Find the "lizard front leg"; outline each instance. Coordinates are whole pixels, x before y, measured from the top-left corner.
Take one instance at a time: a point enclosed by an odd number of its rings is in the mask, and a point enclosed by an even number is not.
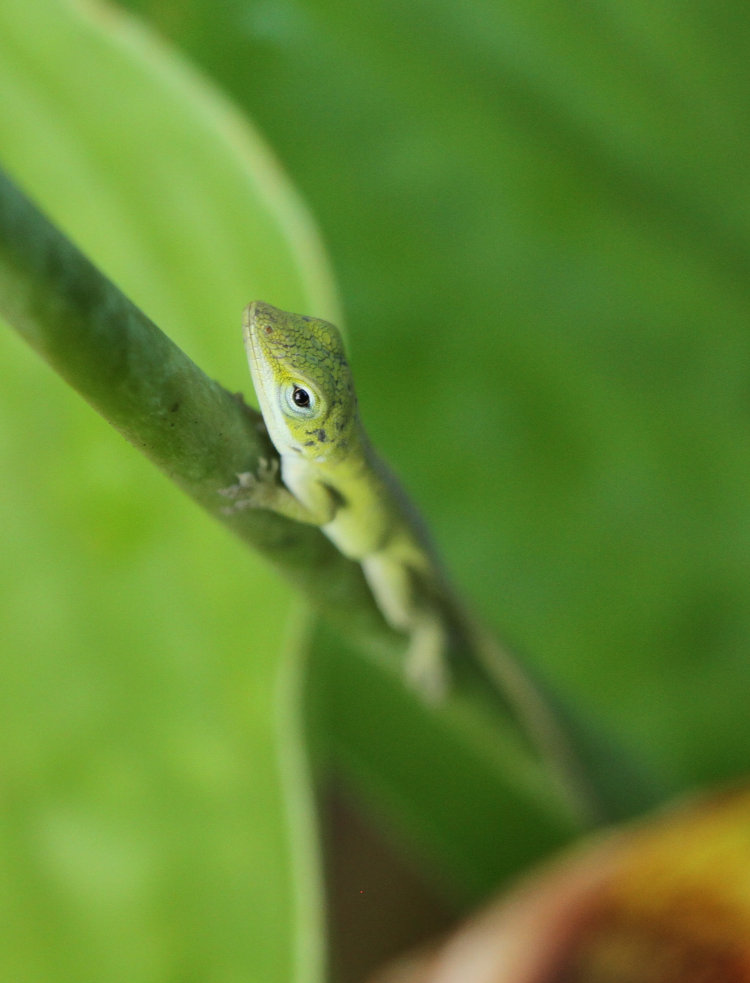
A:
[[[278,479],[279,473],[279,462],[275,459],[269,460],[260,458],[257,472],[245,472],[237,475],[238,480],[236,484],[220,490],[220,494],[232,500],[232,504],[225,510],[230,513],[247,509],[268,509],[293,520],[319,526],[330,520],[335,511],[335,504],[333,497],[324,485],[318,483],[318,491],[313,493],[310,504],[304,503]]]

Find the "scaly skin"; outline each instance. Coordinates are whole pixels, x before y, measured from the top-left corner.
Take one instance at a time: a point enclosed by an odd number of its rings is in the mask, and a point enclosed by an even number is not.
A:
[[[506,651],[476,627],[448,585],[419,516],[384,463],[376,455],[359,418],[352,378],[339,331],[324,320],[284,312],[262,302],[253,302],[244,313],[244,334],[252,378],[269,435],[280,456],[283,486],[276,481],[277,468],[264,463],[257,474],[241,474],[237,507],[266,507],[292,519],[317,525],[344,555],[360,563],[379,608],[392,627],[409,635],[406,676],[429,702],[440,702],[449,687],[448,652],[473,652],[481,670],[506,702],[510,703],[547,760],[551,762],[579,811],[585,796],[567,738],[536,688]]]
[[[359,562],[382,613],[393,627],[410,635],[406,675],[431,702],[443,698],[447,688],[446,651],[450,637],[438,600],[445,600],[446,588],[433,551],[415,511],[393,477],[374,452],[358,416],[357,402],[341,336],[334,326],[322,320],[283,312],[257,301],[246,309],[244,320],[245,340],[253,382],[271,439],[280,456],[283,487],[274,482],[274,473],[266,469],[260,476],[242,476],[241,484],[252,489],[253,504],[271,509],[293,519],[318,525],[344,555]]]

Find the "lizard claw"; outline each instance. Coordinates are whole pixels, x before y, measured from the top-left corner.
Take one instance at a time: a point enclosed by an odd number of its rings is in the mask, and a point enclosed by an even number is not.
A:
[[[266,508],[270,489],[277,485],[277,477],[279,473],[279,463],[277,459],[259,458],[257,472],[247,472],[237,473],[237,483],[219,490],[219,494],[234,501],[231,505],[222,510],[225,514],[229,514],[250,508]]]
[[[258,463],[257,480],[261,482],[268,482],[275,483],[279,472],[279,462],[277,458],[268,459],[261,456]]]

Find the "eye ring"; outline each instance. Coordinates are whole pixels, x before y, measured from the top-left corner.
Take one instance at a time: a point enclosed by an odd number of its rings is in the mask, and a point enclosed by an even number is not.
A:
[[[285,388],[284,395],[285,408],[289,414],[298,417],[309,418],[316,412],[318,400],[315,393],[309,385],[296,382],[292,382]]]

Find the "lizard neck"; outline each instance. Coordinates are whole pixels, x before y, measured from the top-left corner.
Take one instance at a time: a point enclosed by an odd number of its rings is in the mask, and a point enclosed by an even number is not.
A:
[[[337,433],[330,428],[317,430],[314,435],[316,445],[306,448],[301,460],[311,469],[323,475],[352,471],[356,472],[370,467],[377,457],[361,424],[357,418],[343,433]],[[291,450],[281,456],[300,459],[300,455]]]

